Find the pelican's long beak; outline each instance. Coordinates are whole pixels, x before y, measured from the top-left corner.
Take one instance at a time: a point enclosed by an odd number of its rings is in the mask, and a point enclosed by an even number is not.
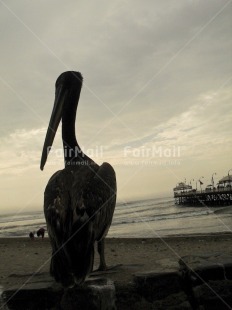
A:
[[[63,108],[64,103],[67,91],[65,91],[62,85],[56,90],[56,93],[54,105],[49,124],[47,131],[45,140],[43,148],[41,160],[40,169],[43,170],[45,164],[47,159],[47,157],[53,143],[54,138],[58,127],[61,120]]]

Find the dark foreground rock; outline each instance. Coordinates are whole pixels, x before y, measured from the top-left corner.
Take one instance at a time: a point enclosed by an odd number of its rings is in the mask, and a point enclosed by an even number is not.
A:
[[[181,274],[177,268],[177,270],[173,269],[171,272],[169,268],[169,271],[165,272],[164,271],[160,272],[156,271],[142,273],[138,273],[134,275],[134,286],[137,293],[144,297],[148,301],[150,302],[150,309],[164,310],[169,309],[176,310],[174,309],[190,310],[192,309],[187,296],[182,287],[182,281]]]
[[[208,281],[210,282],[195,287],[193,290],[195,297],[197,300],[199,305],[203,305],[205,310],[216,310],[220,309],[221,310],[225,310],[232,309],[232,281],[224,280],[222,281]]]
[[[55,283],[49,276],[48,274],[39,274],[35,275],[11,275],[14,277],[21,278],[23,284],[19,287],[13,287],[2,292],[2,303],[10,309],[50,309],[56,305],[59,301],[63,293],[63,288]],[[32,281],[28,281],[29,278]]]
[[[195,256],[193,255],[182,257],[179,262],[183,281],[184,288],[193,309],[214,310],[220,309],[221,310],[232,310],[232,257],[224,255],[220,253],[210,253],[199,256],[200,255]]]
[[[227,255],[223,255],[220,253],[211,253],[198,256],[200,255],[190,255],[183,257],[179,260],[180,268],[181,271],[185,271],[190,274],[195,285],[201,284],[205,281],[216,280],[226,280],[224,279],[232,280],[232,257]]]
[[[42,276],[38,275],[34,277],[34,281],[32,284],[31,282],[20,288],[12,288],[4,291],[2,295],[2,303],[6,309],[22,309],[35,310],[48,309],[71,310],[76,309],[87,310],[95,310],[99,309],[106,310],[116,310],[115,301],[115,289],[114,284],[111,280],[104,278],[89,279],[81,286],[67,289],[63,289],[60,285],[58,285],[48,276]]]
[[[113,281],[106,278],[98,278],[91,280],[87,280],[85,284],[81,287],[77,287],[70,289],[66,290],[63,295],[60,304],[60,309],[65,310],[81,309],[85,310],[96,310],[100,309],[105,310],[116,310],[115,301],[115,287]]]
[[[74,309],[105,310],[117,309],[122,310],[190,310],[232,310],[232,257],[222,255],[219,253],[210,253],[210,254],[198,256],[187,256],[183,257],[179,260],[179,264],[173,266],[165,271],[165,269],[158,269],[148,272],[135,273],[132,281],[124,284],[114,283],[109,278],[113,275],[108,273],[99,277],[94,276],[89,278],[82,286],[64,290],[61,286],[57,285],[47,274],[27,275],[11,275],[14,277],[22,277],[22,283],[27,283],[20,287],[12,288],[4,291],[0,303],[1,309],[37,309],[70,310]],[[123,277],[122,268],[117,271]]]
[[[159,273],[156,271],[152,271],[150,272],[138,273],[134,275],[134,280],[135,286],[138,292],[150,301],[152,301],[165,298],[171,294],[180,292],[182,290],[181,285],[181,274],[177,271],[167,272],[163,272]]]
[[[165,298],[160,299],[151,301],[146,298],[140,293],[137,290],[135,286],[131,285],[127,287],[116,287],[116,303],[117,309],[124,310],[168,310],[168,309],[173,310],[181,309],[184,310],[193,310],[188,300],[186,295],[183,291],[179,293],[169,295]]]

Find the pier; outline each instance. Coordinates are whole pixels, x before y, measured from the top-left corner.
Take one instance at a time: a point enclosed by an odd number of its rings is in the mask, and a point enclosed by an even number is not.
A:
[[[174,192],[175,203],[179,205],[185,204],[188,205],[204,205],[208,206],[219,205],[232,205],[232,191],[231,187],[226,188],[212,189],[211,191],[207,190],[202,190],[198,191],[194,190],[185,190],[177,192]]]
[[[181,182],[177,184],[177,186],[173,189],[174,195],[175,203],[179,205],[195,205],[216,206],[232,205],[232,177],[229,173],[232,169],[228,170],[228,175],[220,179],[215,188],[214,185],[214,178],[213,178],[216,173],[212,173],[211,184],[207,185],[205,189],[202,189],[203,182],[201,181],[204,177],[203,176],[199,179],[195,180],[196,182],[196,189],[193,189],[192,186],[191,181],[194,181],[194,179],[191,180],[189,186],[186,182]],[[199,181],[200,186],[200,190],[197,190],[197,185]]]

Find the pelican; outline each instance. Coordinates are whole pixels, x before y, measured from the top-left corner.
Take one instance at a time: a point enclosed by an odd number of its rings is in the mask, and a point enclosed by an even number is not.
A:
[[[83,79],[81,73],[72,71],[61,73],[56,82],[55,102],[46,135],[42,153],[40,169],[43,170],[59,124],[62,119],[62,134],[65,168],[56,172],[50,179],[45,189],[44,196],[44,212],[48,230],[52,251],[52,255],[50,267],[50,272],[53,277],[65,287],[83,283],[88,275],[93,270],[94,254],[94,244],[97,243],[98,252],[100,256],[100,261],[99,270],[106,270],[106,265],[104,251],[104,241],[111,224],[116,202],[116,179],[115,172],[111,165],[105,162],[100,166],[85,154],[81,149],[77,141],[75,133],[75,128],[76,112],[79,100]]]

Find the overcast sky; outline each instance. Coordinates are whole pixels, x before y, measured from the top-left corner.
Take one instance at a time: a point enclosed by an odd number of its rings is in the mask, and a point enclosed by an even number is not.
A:
[[[232,100],[231,86],[232,82],[232,1],[216,0],[178,0],[78,1],[0,1],[0,92],[1,96],[0,131],[1,148],[0,153],[0,207],[2,211],[11,210],[26,211],[31,208],[42,209],[44,189],[50,176],[56,171],[63,168],[61,133],[57,134],[54,146],[42,173],[39,168],[42,147],[54,100],[55,82],[60,73],[69,70],[80,71],[85,78],[78,109],[76,127],[78,142],[99,165],[106,160],[114,166],[117,176],[119,201],[148,197],[171,196],[173,187],[185,178],[188,184],[192,178],[196,180],[203,176],[204,185],[210,183],[212,174],[216,171],[215,182],[225,175],[232,167]]]

